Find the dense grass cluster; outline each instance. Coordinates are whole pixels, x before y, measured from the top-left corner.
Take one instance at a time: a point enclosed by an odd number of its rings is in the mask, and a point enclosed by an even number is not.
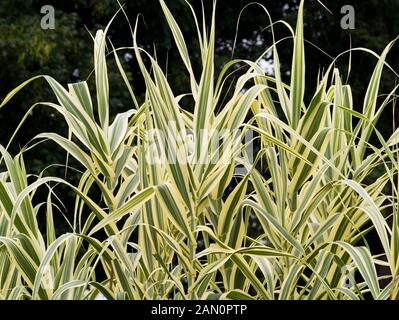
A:
[[[318,85],[310,102],[305,104],[305,59],[303,25],[303,0],[299,6],[296,30],[281,21],[292,34],[293,53],[290,83],[283,83],[278,52],[279,39],[266,51],[273,54],[274,76],[266,75],[257,61],[233,60],[225,65],[217,75],[214,63],[216,2],[210,24],[198,20],[193,10],[193,22],[197,25],[202,71],[194,71],[182,32],[164,1],[159,0],[191,84],[191,91],[177,97],[158,61],[137,45],[137,23],[132,29],[133,45],[129,48],[136,58],[146,85],[145,101],[138,101],[115,50],[106,38],[108,28],[98,31],[94,38],[95,97],[91,97],[87,82],[74,83],[65,88],[51,77],[45,76],[59,103],[41,103],[62,115],[68,125],[69,133],[67,138],[51,132],[39,134],[27,148],[36,147],[37,142],[52,140],[78,161],[84,170],[78,185],[72,185],[68,178],[29,175],[25,169],[22,152],[13,157],[0,145],[1,163],[5,171],[0,173],[0,299],[97,299],[100,295],[112,299],[399,299],[399,201],[398,160],[399,130],[386,141],[375,127],[383,109],[394,107],[397,86],[388,95],[380,95],[379,88],[386,57],[393,43],[380,55],[361,48],[378,59],[364,96],[362,113],[356,112],[350,86],[343,79],[334,61],[317,77]],[[109,89],[106,58],[115,60],[133,100],[131,109],[115,116],[110,114]],[[65,185],[77,195],[70,233],[57,234],[54,221],[64,210],[57,196],[58,185]],[[34,199],[38,189],[47,191],[47,200],[43,203]],[[371,231],[378,236],[378,244],[370,247],[366,239]],[[30,79],[8,95],[0,107],[5,105]],[[101,190],[101,202],[93,200],[90,195],[93,190]],[[38,219],[45,215],[45,230],[40,229]],[[248,153],[248,144],[254,144],[253,154]],[[164,133],[167,139],[162,139],[153,132]],[[168,155],[174,155],[177,160],[172,162]],[[183,100],[192,107],[183,108]],[[274,23],[270,19],[272,35]],[[253,139],[245,139],[251,132]]]

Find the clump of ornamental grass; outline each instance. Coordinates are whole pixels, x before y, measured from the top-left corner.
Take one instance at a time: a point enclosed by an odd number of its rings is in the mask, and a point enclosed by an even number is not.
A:
[[[382,111],[392,106],[396,96],[396,87],[380,101],[380,81],[392,43],[380,54],[364,95],[362,112],[355,111],[350,85],[344,82],[334,60],[319,78],[317,87],[310,102],[305,102],[305,59],[303,20],[304,1],[299,5],[296,29],[284,24],[292,34],[293,48],[290,83],[283,83],[278,51],[279,40],[274,37],[273,22],[269,16],[274,43],[264,51],[273,55],[274,76],[267,75],[257,62],[241,59],[229,61],[217,75],[214,63],[216,0],[209,26],[199,20],[188,2],[198,33],[199,53],[202,69],[196,73],[181,29],[164,1],[159,0],[187,73],[191,90],[184,95],[177,95],[157,60],[137,45],[138,22],[131,28],[133,43],[129,48],[137,60],[146,88],[144,101],[137,99],[115,50],[106,38],[109,26],[94,36],[94,74],[96,95],[92,97],[86,81],[63,86],[50,76],[43,76],[57,98],[57,103],[44,102],[37,104],[53,109],[63,117],[68,126],[68,137],[47,131],[35,137],[27,148],[54,141],[84,168],[78,185],[73,185],[64,177],[33,176],[26,172],[22,152],[12,157],[4,147],[0,147],[1,163],[7,169],[0,174],[0,299],[96,299],[100,295],[111,299],[399,299],[398,149],[399,135],[398,130],[386,141],[375,128]],[[107,59],[114,58],[132,100],[132,108],[114,116],[110,112]],[[57,196],[58,185],[70,188],[76,195],[70,233],[57,234],[56,217],[63,209]],[[367,235],[371,230],[378,235],[382,252],[373,252],[368,246]],[[39,204],[34,195],[39,189],[47,191],[47,200]],[[5,104],[33,78],[22,84],[7,96],[0,107]],[[101,191],[101,202],[92,200],[89,192],[94,189]],[[38,215],[45,215],[45,233],[38,227]],[[235,79],[230,81],[237,65],[245,70]],[[255,221],[261,231],[254,235],[250,225]],[[389,271],[382,276],[376,271],[382,265]],[[183,108],[182,99],[188,100],[191,108]],[[223,99],[228,84],[233,90]],[[377,137],[378,145],[369,141],[372,136]],[[378,177],[370,182],[369,176],[376,173]],[[384,279],[388,284],[383,287],[379,284]]]

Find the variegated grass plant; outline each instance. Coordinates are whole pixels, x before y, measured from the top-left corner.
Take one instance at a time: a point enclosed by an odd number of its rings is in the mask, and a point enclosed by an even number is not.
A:
[[[197,28],[202,68],[200,74],[194,72],[183,34],[164,0],[159,0],[190,81],[191,91],[177,97],[158,61],[137,45],[138,23],[132,28],[132,47],[115,50],[106,38],[108,27],[94,36],[94,73],[97,96],[91,97],[87,82],[74,83],[65,88],[50,76],[43,76],[54,92],[59,103],[43,102],[36,104],[54,109],[64,117],[70,131],[67,138],[48,131],[39,135],[14,158],[1,146],[1,163],[6,169],[0,176],[0,299],[97,299],[100,295],[110,299],[399,299],[398,149],[399,130],[387,142],[375,128],[383,109],[394,107],[397,86],[381,100],[379,88],[391,42],[380,56],[360,47],[378,59],[364,96],[362,114],[355,110],[350,85],[344,82],[334,60],[318,80],[317,88],[310,102],[305,103],[305,58],[303,24],[304,0],[299,7],[295,31],[284,21],[270,22],[274,44],[265,51],[273,54],[274,76],[266,75],[257,61],[233,60],[227,63],[218,75],[214,63],[216,0],[210,25],[198,20],[194,10],[187,1]],[[66,178],[29,175],[25,169],[23,157],[24,150],[52,140],[84,167],[78,186],[72,185]],[[114,58],[132,99],[131,109],[115,116],[110,114],[107,58]],[[273,26],[277,23],[285,25],[292,34],[293,52],[290,84],[282,81],[278,51],[280,41],[274,38]],[[133,51],[147,87],[144,102],[136,98],[118,56],[121,49]],[[70,233],[57,235],[55,222],[63,209],[57,196],[57,187],[61,184],[72,190],[76,197]],[[367,235],[370,231],[377,232],[381,252],[375,252],[368,246]],[[45,203],[37,203],[35,194],[39,188],[48,191]],[[22,84],[4,99],[1,108],[20,90],[36,77]],[[90,198],[90,190],[101,190],[101,203]],[[39,215],[45,215],[45,233],[39,229]],[[258,144],[260,148],[248,154],[248,143]],[[254,220],[261,230],[254,235],[250,228]],[[191,103],[191,111],[182,107],[182,98]],[[237,64],[243,70],[231,84],[232,75],[237,73]],[[376,271],[381,265],[388,270],[383,276]],[[224,98],[228,84],[234,89]],[[377,137],[378,145],[370,142],[371,136]],[[244,139],[248,133],[253,133],[253,140]],[[227,138],[232,132],[239,133],[232,139]],[[382,279],[390,284],[381,287]]]

